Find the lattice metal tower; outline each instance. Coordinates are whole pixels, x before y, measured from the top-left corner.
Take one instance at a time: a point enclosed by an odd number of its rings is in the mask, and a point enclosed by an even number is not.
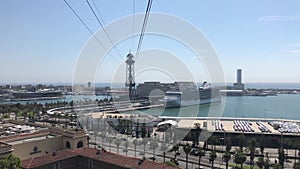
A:
[[[130,53],[127,55],[126,66],[126,84],[125,84],[126,86],[129,90],[129,96],[131,100],[135,94],[135,80],[134,65],[135,61],[133,59],[134,56]]]

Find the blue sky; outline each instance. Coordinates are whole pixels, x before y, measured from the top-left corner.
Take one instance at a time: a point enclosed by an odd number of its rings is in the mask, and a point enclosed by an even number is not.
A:
[[[198,28],[209,40],[215,48],[223,67],[227,83],[235,81],[235,72],[237,68],[243,68],[244,82],[300,82],[300,32],[300,0],[251,0],[246,1],[234,0],[220,1],[214,0],[206,1],[192,0],[188,1],[172,0],[157,1],[154,0],[151,11],[165,13],[177,16],[189,22]],[[13,83],[22,82],[26,83],[35,82],[41,83],[46,82],[71,82],[77,59],[82,49],[91,36],[90,34],[65,4],[62,0],[43,1],[33,0],[22,1],[18,0],[1,1],[0,10],[1,21],[0,26],[0,79],[2,83]],[[106,24],[128,15],[132,14],[133,0],[120,0],[100,1],[94,0]],[[84,0],[73,1],[69,0],[69,2],[83,19],[93,32],[99,31],[100,27]],[[144,13],[147,2],[146,0],[135,0],[135,13]],[[125,57],[132,46],[128,43],[118,45],[119,52]],[[155,47],[149,36],[145,36],[144,45],[141,49]],[[108,82],[108,78],[99,76],[96,82]],[[191,60],[187,59],[182,55],[182,59],[189,64],[193,64]],[[105,63],[106,65],[115,64],[108,58]],[[186,50],[178,48],[176,52],[181,53]],[[157,77],[153,77],[149,80],[158,79]],[[119,56],[118,61],[123,62]]]

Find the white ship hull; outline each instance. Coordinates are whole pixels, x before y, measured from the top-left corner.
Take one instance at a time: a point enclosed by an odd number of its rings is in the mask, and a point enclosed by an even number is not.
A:
[[[200,105],[209,104],[217,102],[220,102],[221,100],[221,98],[220,97],[217,97],[213,98],[207,99],[187,100],[163,100],[164,104],[165,104],[165,108],[175,108],[187,106]]]

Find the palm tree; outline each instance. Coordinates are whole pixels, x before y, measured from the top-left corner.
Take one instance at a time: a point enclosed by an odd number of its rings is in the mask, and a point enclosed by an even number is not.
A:
[[[278,150],[278,154],[279,164],[282,166],[280,167],[284,167],[285,153],[283,149],[284,148],[279,148]]]
[[[101,132],[101,135],[100,135],[102,143],[102,149],[104,145],[104,141],[106,137],[106,133],[105,132]]]
[[[261,169],[262,169],[265,163],[264,158],[263,157],[259,157],[257,162],[256,162],[258,167]]]
[[[133,142],[135,153],[135,158],[136,156],[136,149],[138,142],[138,140],[136,139],[134,139]]]
[[[217,143],[217,138],[215,136],[211,136],[208,140],[209,144],[211,144],[211,150],[215,150],[215,146]]]
[[[260,151],[262,155],[264,154],[265,142],[264,134],[262,134],[260,140],[259,144],[260,148]]]
[[[254,160],[255,154],[254,156],[256,146],[257,142],[256,144],[256,139],[254,138],[253,137],[250,141],[249,146],[248,144],[248,148],[250,152],[250,163],[251,169],[254,167]]]
[[[295,162],[293,166],[293,169],[300,169],[300,162]]]
[[[292,140],[287,138],[284,138],[283,140],[285,148],[286,148],[286,153],[288,156],[288,153],[289,147],[290,149],[293,144]],[[289,157],[285,157],[287,158]]]
[[[113,140],[113,138],[112,137],[108,137],[107,140],[109,143],[109,151],[111,151],[111,144]]]
[[[186,155],[186,169],[188,169],[188,156],[191,151],[191,147],[188,143],[184,145],[183,148],[184,151]]]
[[[204,155],[205,157],[205,152],[203,148],[202,147],[198,147],[200,148],[197,148],[198,153],[197,154],[198,158],[199,156],[198,164],[198,168],[200,168],[201,163],[201,159]]]
[[[234,161],[236,164],[240,164],[241,168],[243,168],[243,164],[246,160],[246,156],[242,150],[237,150],[237,152],[236,152]]]
[[[232,143],[230,137],[226,137],[225,139],[226,151],[230,151],[232,147]]]
[[[244,134],[242,134],[238,136],[239,143],[239,147],[242,152],[245,145],[245,140],[246,142]]]
[[[210,163],[211,161],[212,169],[214,168],[214,161],[216,158],[217,157],[216,152],[214,149],[213,151],[211,151],[209,159]]]
[[[163,143],[162,145],[161,143],[161,151],[163,151],[163,162],[165,162],[165,154],[167,153],[165,153],[167,149],[167,144]]]
[[[225,151],[224,155],[223,156],[224,160],[226,164],[226,169],[228,169],[228,163],[231,158],[231,153],[229,151]]]
[[[117,149],[117,153],[119,153],[119,147],[122,142],[123,141],[119,138],[118,137],[115,141],[115,142]]]
[[[157,149],[158,145],[157,140],[151,140],[150,143],[150,147],[153,151],[153,162],[155,159],[155,150]]]
[[[144,145],[144,150],[143,155],[145,155],[146,146],[148,143],[148,139],[147,138],[143,138],[142,141],[143,147]]]
[[[174,158],[176,159],[177,154],[179,150],[179,145],[177,144],[172,147],[172,151],[176,152],[175,153],[175,157]]]
[[[125,141],[124,144],[126,156],[127,156],[128,149],[129,143],[128,141]]]
[[[274,166],[273,164],[273,169],[283,169],[283,167],[279,164],[275,164]]]

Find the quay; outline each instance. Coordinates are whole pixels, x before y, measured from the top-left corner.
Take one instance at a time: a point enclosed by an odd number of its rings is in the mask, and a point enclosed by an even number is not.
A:
[[[239,118],[217,117],[177,117],[159,116],[160,119],[165,120],[172,120],[178,122],[174,127],[174,135],[179,135],[184,137],[183,141],[195,141],[195,136],[198,135],[199,137],[199,142],[204,142],[207,138],[207,134],[215,137],[220,140],[220,143],[222,143],[226,137],[231,138],[232,144],[237,147],[239,138],[240,134],[245,137],[245,141],[254,138],[258,141],[263,138],[267,148],[278,148],[282,143],[283,139],[296,143],[300,141],[300,121],[298,120],[281,119],[263,118]],[[187,133],[184,135],[182,133]]]

